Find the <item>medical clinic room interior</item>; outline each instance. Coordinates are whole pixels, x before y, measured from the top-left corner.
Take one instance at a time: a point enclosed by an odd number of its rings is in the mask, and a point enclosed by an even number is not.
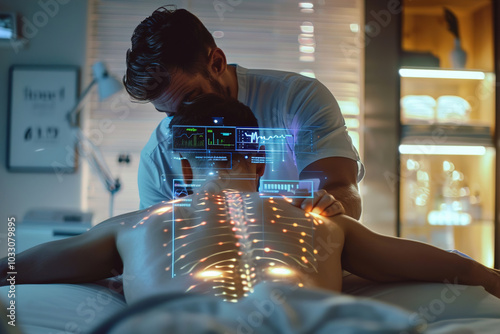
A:
[[[498,333],[500,326],[500,141],[499,131],[500,0],[171,0],[0,0],[0,257],[2,261],[0,296],[0,334],[70,333]],[[184,9],[198,17],[217,45],[207,54],[228,73],[236,68],[237,84],[225,73],[218,82],[229,83],[226,93],[244,103],[242,89],[291,109],[281,116],[271,104],[263,117],[254,109],[255,118],[274,124],[301,124],[298,129],[264,125],[255,133],[248,124],[228,124],[229,116],[211,115],[212,124],[183,124],[168,127],[167,118],[181,122],[173,110],[162,109],[161,96],[140,101],[133,93],[127,65],[138,51],[130,42],[137,26],[163,5],[168,10]],[[206,180],[173,178],[161,169],[150,171],[153,165],[166,162],[162,153],[184,170],[191,156],[200,160],[201,172],[213,176],[207,169],[240,156],[259,173],[257,203],[232,190],[221,192],[212,205],[228,214],[228,220],[194,222],[202,210],[210,211],[209,189],[204,201],[195,202],[196,188]],[[235,265],[207,265],[199,272],[195,272],[212,255],[193,246],[218,237],[206,231],[196,238],[184,231],[206,229],[211,223],[232,226]],[[50,271],[80,273],[80,269],[112,256],[123,266],[91,279],[35,280]],[[146,244],[122,231],[128,224],[139,233],[155,224],[166,224],[161,234],[166,238],[161,255],[148,253]],[[276,251],[249,237],[252,223],[260,224],[262,240],[274,240],[272,226],[289,222],[289,227],[279,229],[280,238],[290,238],[302,255],[293,256],[293,250]],[[309,88],[297,91],[284,99],[282,90],[320,83],[333,97],[318,116],[314,96],[298,102]],[[301,278],[300,270],[313,277],[331,262],[338,267],[337,281],[330,290]],[[160,158],[148,165],[146,150],[160,133],[173,132],[173,145],[155,152]],[[287,71],[274,88],[250,87],[250,76]],[[146,201],[141,182],[167,183],[171,195]],[[142,256],[132,262],[154,265],[172,262],[154,279],[154,270],[131,271],[125,256]],[[109,247],[84,235],[103,234],[115,221],[118,227],[109,234],[121,242]],[[354,229],[343,226],[343,217],[373,238],[356,251]],[[171,281],[161,292],[142,295],[137,287],[160,283],[166,271]],[[161,72],[145,91],[169,81],[174,89],[183,85],[178,76],[162,77]],[[356,200],[334,189],[348,173]],[[251,213],[262,205],[278,212],[277,221]],[[189,247],[200,256],[190,272],[183,265]],[[329,201],[330,210],[309,213],[295,201],[319,206]],[[330,113],[338,110],[337,128],[322,132]],[[242,201],[244,221],[234,218],[234,201]],[[324,157],[355,169],[316,163]],[[305,158],[319,169],[302,174]],[[90,239],[84,251],[73,251],[73,245]],[[199,107],[200,99],[189,98],[186,109]],[[332,220],[331,236],[321,233],[324,224]],[[23,252],[47,243],[55,246],[42,248],[23,256]],[[283,162],[295,139],[290,163]],[[340,149],[330,154],[340,140],[349,147]],[[223,169],[220,175],[236,173],[236,168]],[[321,260],[324,251],[338,260]],[[153,181],[139,177],[147,169]],[[76,256],[73,266],[64,253]],[[402,239],[412,241],[390,249]],[[205,93],[195,89],[185,96]],[[284,177],[295,170],[296,179]],[[192,43],[184,39],[177,48]],[[301,230],[300,221],[311,224]],[[309,250],[314,261],[305,260]]]

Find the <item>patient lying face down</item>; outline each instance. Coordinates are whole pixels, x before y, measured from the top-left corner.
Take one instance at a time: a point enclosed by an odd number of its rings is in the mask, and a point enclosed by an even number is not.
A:
[[[333,233],[334,226],[329,226],[318,216],[295,207],[282,198],[272,198],[256,192],[259,178],[264,172],[264,148],[255,143],[247,145],[245,151],[238,152],[234,146],[210,153],[194,150],[190,144],[175,142],[176,138],[188,138],[194,132],[205,132],[204,126],[224,124],[224,131],[231,131],[232,127],[254,127],[256,132],[258,124],[250,109],[235,100],[227,100],[209,94],[181,108],[171,122],[175,154],[182,158],[184,184],[200,184],[190,195],[169,202],[156,205],[124,221],[117,239],[117,249],[124,263],[124,276],[137,276],[133,280],[125,281],[125,292],[128,300],[134,300],[163,291],[187,291],[213,294],[229,301],[235,301],[251,292],[256,284],[264,280],[279,281],[302,286],[315,286],[339,290],[341,281],[340,257],[343,241],[342,232]]]
[[[17,255],[17,283],[74,283],[91,282],[123,272],[125,298],[130,302],[166,292],[191,292],[215,295],[227,301],[235,302],[253,291],[254,287],[264,281],[281,282],[307,288],[321,288],[340,292],[342,280],[342,268],[368,279],[384,282],[412,280],[478,285],[482,285],[492,294],[500,297],[500,275],[498,270],[492,269],[458,255],[418,242],[374,234],[353,218],[343,215],[328,218],[304,211],[290,204],[286,198],[277,196],[273,198],[257,192],[259,178],[263,175],[265,166],[264,147],[257,145],[245,147],[246,152],[238,151],[237,145],[228,145],[214,154],[193,150],[200,142],[198,127],[214,126],[214,120],[223,121],[225,127],[257,127],[257,122],[251,111],[239,102],[207,94],[178,110],[171,123],[173,152],[167,154],[178,154],[184,175],[178,176],[193,187],[189,194],[169,202],[160,203],[149,208],[115,217],[101,223],[82,235],[37,246]],[[0,261],[2,284],[7,284],[7,258]]]

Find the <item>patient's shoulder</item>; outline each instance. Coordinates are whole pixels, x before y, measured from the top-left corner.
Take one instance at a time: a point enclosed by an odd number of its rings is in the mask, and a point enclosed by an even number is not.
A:
[[[125,228],[129,228],[148,220],[152,220],[151,221],[160,216],[171,216],[171,213],[173,206],[171,202],[161,202],[148,208],[141,210],[130,212],[112,217],[98,224],[91,229],[94,230],[109,231],[118,232]]]

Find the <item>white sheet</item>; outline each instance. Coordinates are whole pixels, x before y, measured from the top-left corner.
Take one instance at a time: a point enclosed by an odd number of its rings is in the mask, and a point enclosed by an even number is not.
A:
[[[110,288],[93,284],[54,284],[34,285],[28,284],[26,285],[16,285],[15,303],[16,307],[16,325],[22,334],[55,334],[86,333],[117,312],[125,308],[126,304],[123,295],[110,285]],[[8,305],[9,301],[7,293],[9,287],[0,287],[0,300],[4,305]]]
[[[447,333],[488,333],[495,334],[500,333],[500,300],[485,291],[483,287],[457,285],[450,282],[444,284],[436,283],[406,283],[380,284],[364,280],[356,276],[344,277],[344,292],[356,296],[367,297],[401,307],[408,311],[412,317],[427,329],[426,333],[438,334]]]
[[[322,290],[304,289],[278,283],[260,283],[252,294],[236,303],[223,302],[220,298],[196,295],[181,294],[176,297],[170,295],[143,301],[131,306],[132,314],[129,309],[123,316],[115,321],[111,329],[107,328],[92,334],[110,333],[115,334],[149,333],[147,334],[180,333],[200,334],[205,333],[231,334],[242,333],[276,334],[309,333],[321,334],[342,333],[350,334],[365,333],[396,334],[417,332],[408,313],[397,307],[365,298],[358,298]]]

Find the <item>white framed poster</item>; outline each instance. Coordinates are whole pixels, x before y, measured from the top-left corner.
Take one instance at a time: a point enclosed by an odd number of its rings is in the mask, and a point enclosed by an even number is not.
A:
[[[7,158],[7,167],[10,171],[21,172],[72,172],[76,171],[75,140],[72,128],[67,120],[66,115],[74,106],[77,101],[78,77],[78,66],[48,66],[26,65],[13,65],[10,69],[8,133]]]

